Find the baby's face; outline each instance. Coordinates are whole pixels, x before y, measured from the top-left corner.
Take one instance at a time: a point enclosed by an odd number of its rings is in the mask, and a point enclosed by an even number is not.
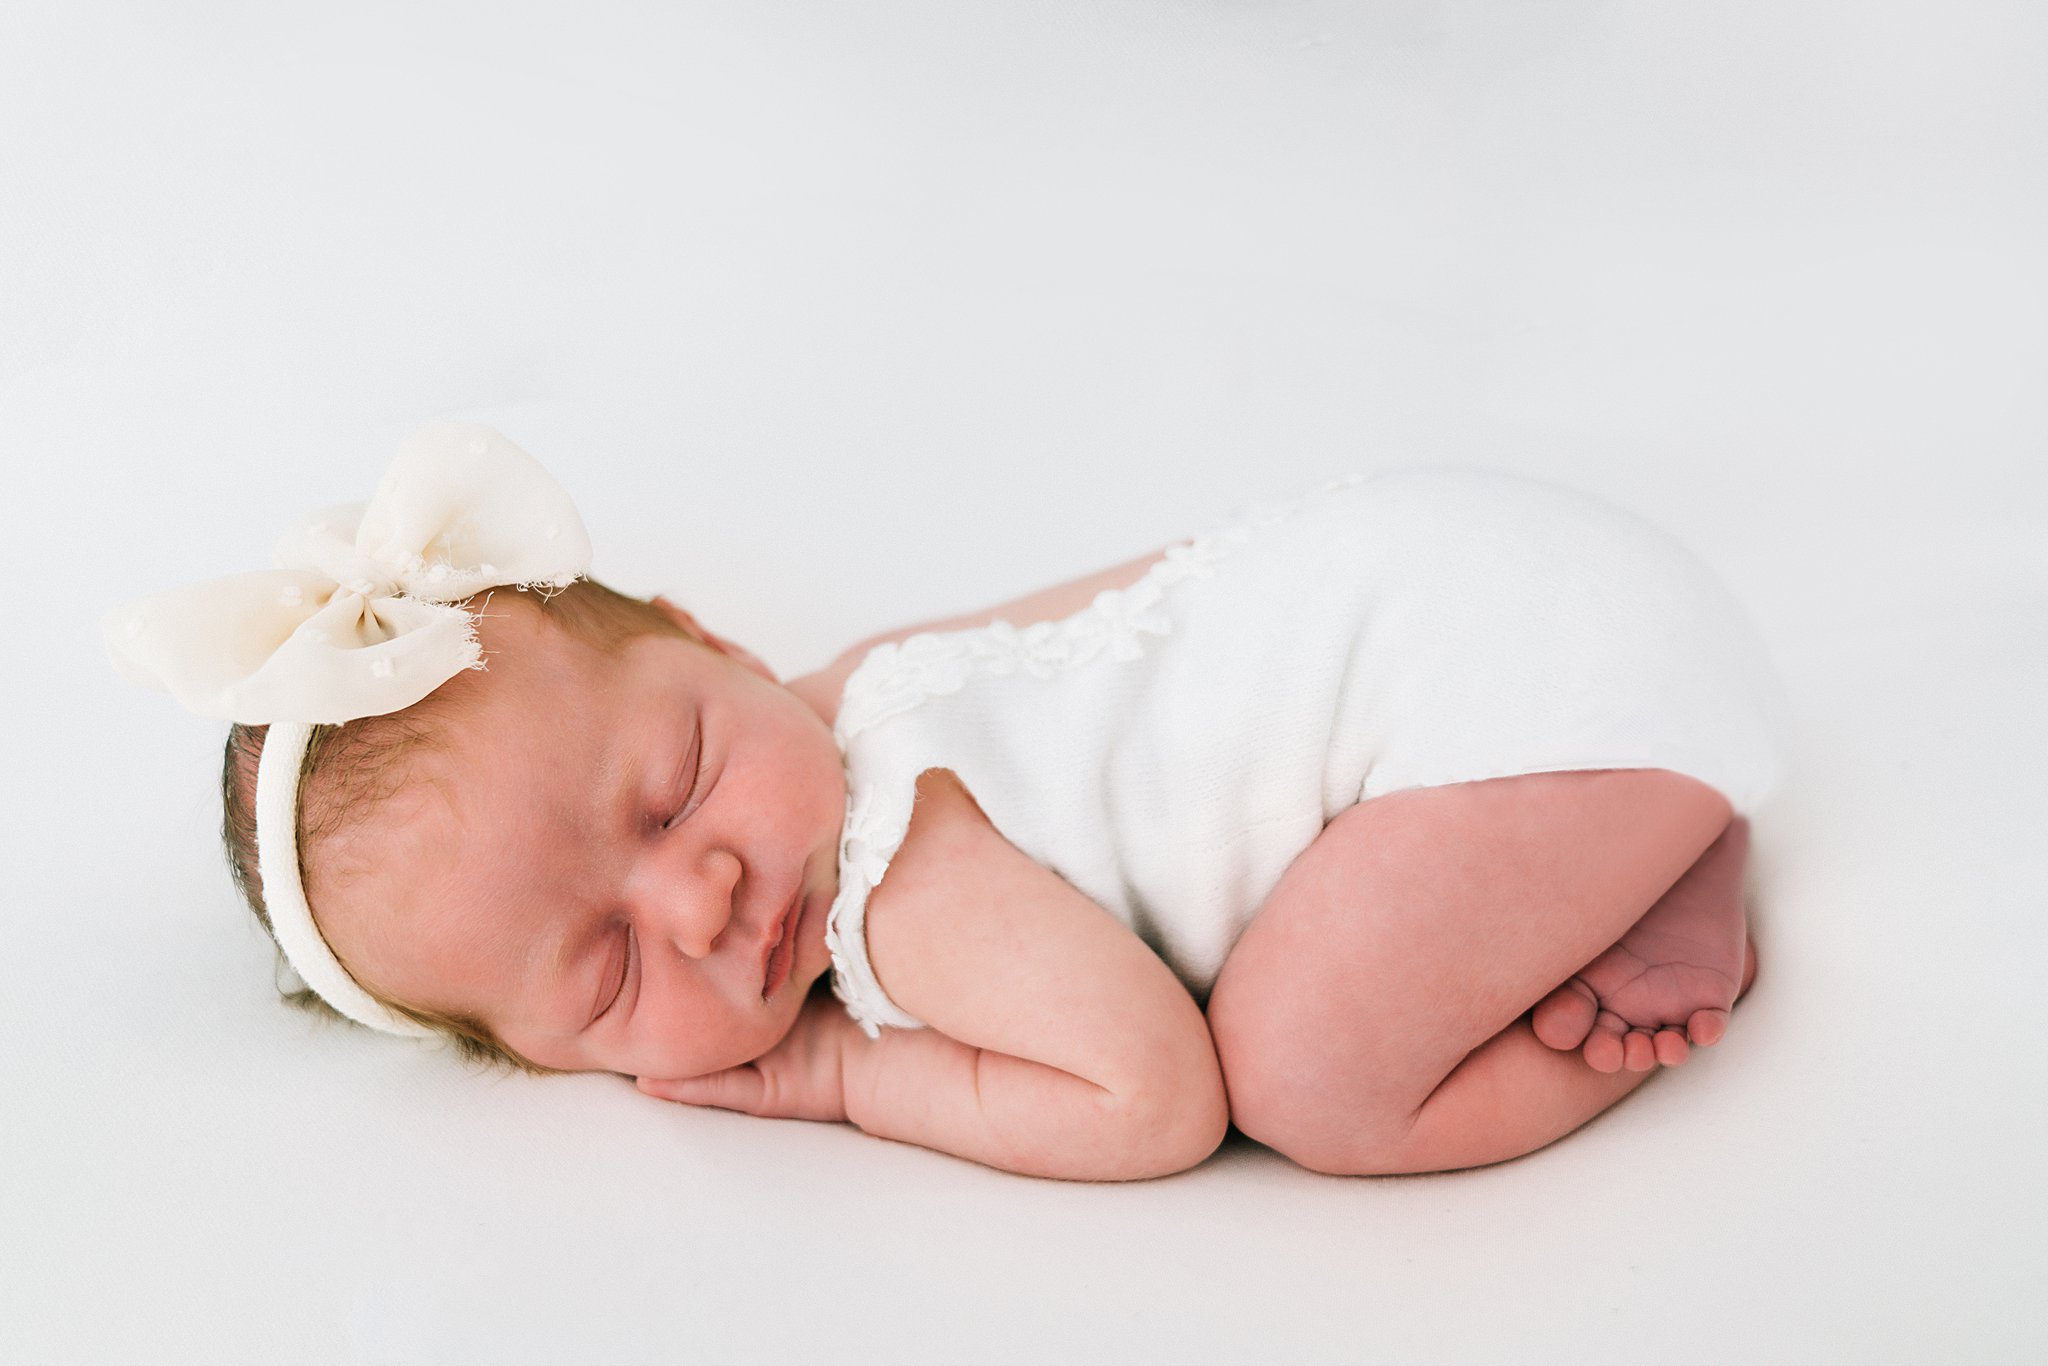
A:
[[[742,651],[735,658],[669,635],[638,637],[610,660],[540,619],[532,600],[501,592],[480,629],[489,671],[473,676],[472,709],[449,717],[445,751],[417,753],[408,783],[359,826],[324,844],[308,890],[321,929],[343,963],[365,986],[413,1007],[480,1018],[513,1050],[543,1066],[678,1079],[741,1064],[767,1052],[791,1027],[808,989],[829,966],[823,922],[837,889],[837,847],[846,798],[840,753],[825,721]],[[773,951],[788,924],[795,946]]]

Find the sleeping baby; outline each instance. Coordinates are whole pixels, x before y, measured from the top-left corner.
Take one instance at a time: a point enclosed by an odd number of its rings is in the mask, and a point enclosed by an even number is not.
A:
[[[1340,479],[1115,567],[997,607],[860,641],[819,672],[788,680],[666,598],[627,598],[587,577],[590,545],[572,504],[538,464],[489,427],[437,423],[409,440],[372,499],[310,517],[281,546],[277,569],[175,588],[112,613],[106,638],[118,668],[231,725],[223,774],[228,854],[237,883],[303,985],[294,998],[387,1033],[435,1038],[530,1071],[612,1071],[660,1100],[838,1123],[1021,1173],[1096,1181],[1161,1176],[1202,1162],[1232,1126],[1315,1171],[1353,1175],[1437,1171],[1502,1161],[1551,1143],[1723,1032],[1757,968],[1743,902],[1749,814],[1774,786],[1783,699],[1759,636],[1713,573],[1675,540],[1611,503],[1543,481],[1474,469],[1408,469]]]

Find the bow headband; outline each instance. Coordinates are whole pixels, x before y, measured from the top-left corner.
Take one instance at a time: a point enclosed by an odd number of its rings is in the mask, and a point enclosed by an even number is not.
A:
[[[570,499],[538,463],[489,426],[439,422],[408,438],[369,503],[339,506],[307,519],[277,547],[276,568],[190,584],[131,602],[106,616],[103,634],[114,665],[129,680],[168,691],[200,715],[269,728],[258,767],[255,801],[259,870],[272,933],[290,965],[315,993],[349,1019],[395,1035],[426,1036],[432,1032],[384,1007],[349,976],[320,934],[304,895],[297,848],[298,777],[313,727],[398,711],[422,699],[460,672],[482,668],[474,618],[454,604],[497,585],[564,588],[588,571],[589,537]]]

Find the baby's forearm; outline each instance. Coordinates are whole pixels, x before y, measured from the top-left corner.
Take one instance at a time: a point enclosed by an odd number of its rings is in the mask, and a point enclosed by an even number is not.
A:
[[[855,1033],[848,1038],[843,1064],[846,1117],[866,1132],[935,1149],[1022,1174],[1080,1180],[1138,1180],[1182,1170],[1206,1157],[1215,1144],[1198,1133],[1179,1134],[1169,1086],[1159,1086],[1151,1096],[1119,1095],[1095,1083],[1052,1066],[965,1044],[934,1029],[889,1030],[873,1041]]]

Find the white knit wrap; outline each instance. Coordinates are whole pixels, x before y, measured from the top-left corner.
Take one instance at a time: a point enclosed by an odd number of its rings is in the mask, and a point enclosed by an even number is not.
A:
[[[492,586],[564,588],[588,571],[591,547],[581,519],[565,493],[537,462],[489,426],[438,422],[407,439],[369,503],[340,506],[309,517],[279,544],[273,569],[189,584],[134,601],[108,614],[103,626],[114,667],[134,682],[169,691],[190,710],[218,719],[269,727],[259,765],[255,804],[260,878],[271,927],[282,952],[304,983],[342,1014],[371,1028],[411,1037],[431,1032],[380,1005],[348,975],[318,930],[304,894],[297,845],[298,777],[313,726],[396,712],[417,702],[465,669],[482,668],[474,618],[457,604]]]

